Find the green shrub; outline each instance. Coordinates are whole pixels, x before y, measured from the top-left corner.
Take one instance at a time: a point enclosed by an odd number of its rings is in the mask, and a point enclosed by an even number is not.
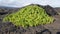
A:
[[[36,5],[31,5],[27,6],[23,8],[22,8],[18,11],[15,13],[10,14],[3,18],[3,21],[6,22],[8,21],[13,23],[14,25],[19,26],[25,27],[30,26],[34,26],[47,24],[52,23],[54,19],[50,16],[48,15],[47,14],[45,10],[43,8]]]

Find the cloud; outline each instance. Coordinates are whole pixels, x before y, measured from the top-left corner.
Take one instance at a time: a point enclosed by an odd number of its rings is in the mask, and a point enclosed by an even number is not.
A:
[[[60,7],[59,3],[60,5],[60,0],[0,0],[0,6],[4,6],[15,7],[21,7],[34,3],[32,4],[36,4],[47,5],[51,5],[53,7]]]

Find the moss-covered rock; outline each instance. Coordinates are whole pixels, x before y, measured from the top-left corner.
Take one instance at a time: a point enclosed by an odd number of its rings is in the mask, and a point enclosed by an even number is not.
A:
[[[13,23],[14,25],[19,26],[25,27],[30,26],[34,26],[46,24],[52,23],[54,19],[52,18],[54,17],[49,16],[43,8],[36,5],[30,5],[28,6],[27,6],[23,8],[22,8],[18,11],[15,13],[10,14],[3,18],[3,21],[6,22],[8,21]]]

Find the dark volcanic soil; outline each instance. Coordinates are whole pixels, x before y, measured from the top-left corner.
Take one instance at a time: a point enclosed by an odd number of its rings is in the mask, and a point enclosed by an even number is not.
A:
[[[4,23],[6,22],[3,23],[2,21],[3,17],[7,15],[8,14],[15,12],[19,9],[17,8],[10,9],[8,8],[0,8],[0,34],[60,34],[60,15],[56,15],[58,11],[59,14],[60,10],[60,7],[59,9],[55,8],[53,10],[53,8],[49,6],[45,6],[44,9],[46,9],[47,13],[51,16],[53,16],[56,20],[55,19],[54,23],[45,25],[41,25],[34,27],[23,28],[21,27],[17,27],[11,23],[9,22]],[[48,13],[48,11],[49,11],[49,12]],[[57,11],[57,12],[56,13],[56,11]]]

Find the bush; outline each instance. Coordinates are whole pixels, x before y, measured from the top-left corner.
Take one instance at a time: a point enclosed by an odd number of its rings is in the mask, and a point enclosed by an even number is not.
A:
[[[23,8],[21,8],[18,12],[10,14],[3,18],[3,21],[6,22],[8,21],[13,23],[14,25],[19,26],[25,27],[30,26],[34,26],[47,24],[52,23],[54,19],[46,13],[46,12],[43,8],[36,5],[30,5],[28,6],[27,6]]]

